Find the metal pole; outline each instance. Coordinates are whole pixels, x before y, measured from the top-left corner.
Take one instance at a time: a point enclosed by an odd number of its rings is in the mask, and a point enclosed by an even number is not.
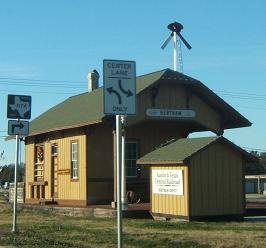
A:
[[[125,154],[125,116],[121,116],[122,131],[121,138],[122,136],[121,144],[121,163],[122,167],[121,174],[121,194],[122,210],[127,210],[128,208],[126,193],[126,171]]]
[[[117,241],[118,241],[117,245],[118,248],[122,248],[122,218],[121,199],[121,120],[120,115],[116,115],[116,142],[117,150],[116,148],[117,156],[117,236]]]
[[[176,32],[172,32],[174,33],[173,41],[174,39],[174,57],[173,55],[174,63],[174,71],[177,71],[177,48],[178,50],[177,45],[177,36]]]
[[[13,233],[16,232],[17,214],[16,216],[17,206],[17,169],[18,165],[19,151],[19,135],[16,135],[16,147],[15,160],[14,177],[14,191],[13,208],[13,226],[12,231]]]
[[[183,73],[183,65],[182,56],[181,41],[179,40],[177,40],[178,48],[178,56],[179,68],[179,72]]]

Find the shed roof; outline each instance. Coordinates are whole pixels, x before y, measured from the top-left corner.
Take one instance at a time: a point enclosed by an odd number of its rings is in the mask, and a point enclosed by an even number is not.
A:
[[[83,126],[96,123],[101,122],[105,116],[103,112],[103,89],[102,87],[92,91],[73,96],[53,107],[36,118],[30,123],[30,132],[29,136],[59,130]],[[207,87],[199,81],[184,74],[168,69],[163,70],[136,77],[136,93],[138,94],[155,85],[161,83],[165,83],[184,84],[190,87],[208,102],[222,115],[224,122],[223,128],[231,128],[248,126],[252,125],[249,121],[224,101]]]
[[[244,150],[236,145],[225,138],[221,136],[217,136],[215,137],[189,138],[182,138],[164,145],[161,147],[145,155],[137,160],[138,164],[162,164],[160,163],[171,164],[182,163],[197,153],[201,151],[208,146],[216,142],[223,142],[231,147],[231,148],[236,150],[242,154],[247,161],[252,161],[256,160],[254,156]]]

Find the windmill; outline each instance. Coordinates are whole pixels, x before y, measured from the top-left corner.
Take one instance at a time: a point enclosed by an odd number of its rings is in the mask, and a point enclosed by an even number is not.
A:
[[[163,43],[161,47],[161,49],[164,49],[168,44],[173,37],[174,45],[174,70],[177,71],[177,55],[178,53],[179,71],[179,72],[183,72],[182,54],[181,49],[181,41],[183,42],[186,47],[190,50],[192,48],[190,45],[180,33],[183,28],[183,25],[177,22],[173,22],[168,25],[168,29],[172,31],[171,32],[169,36]],[[177,40],[177,36],[181,39],[179,40],[178,38]]]

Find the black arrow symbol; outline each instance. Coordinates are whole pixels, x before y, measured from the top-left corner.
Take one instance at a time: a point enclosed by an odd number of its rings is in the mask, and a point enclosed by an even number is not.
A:
[[[130,90],[127,90],[127,91],[123,89],[122,84],[121,85],[122,81],[120,80],[118,80],[119,87],[122,92],[128,96],[126,97],[130,97],[134,95],[133,94]]]
[[[18,127],[20,128],[18,129],[21,129],[25,126],[21,123],[17,124],[13,124],[12,127],[12,133],[16,132],[15,131],[15,128]]]
[[[108,89],[107,87],[107,90],[109,93],[110,94],[114,93],[118,98],[118,103],[121,104],[122,104],[122,102],[120,94],[115,90],[113,90],[113,87],[109,87]]]

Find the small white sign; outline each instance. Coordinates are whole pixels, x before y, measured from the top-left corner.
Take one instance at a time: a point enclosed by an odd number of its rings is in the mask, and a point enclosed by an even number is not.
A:
[[[104,60],[103,65],[104,103],[104,114],[125,115],[131,115],[136,113],[136,68],[135,61],[109,60]]]
[[[153,108],[150,108],[146,109],[146,115],[150,117],[162,117],[179,118],[195,118],[196,114],[194,110],[184,109],[186,110],[174,109],[161,109]]]
[[[13,120],[9,120],[8,123],[8,135],[22,135],[27,136],[29,132],[29,122],[27,121],[21,121]]]
[[[152,172],[152,193],[155,194],[179,195],[183,195],[183,170],[179,169],[167,170],[159,170],[153,169]]]

